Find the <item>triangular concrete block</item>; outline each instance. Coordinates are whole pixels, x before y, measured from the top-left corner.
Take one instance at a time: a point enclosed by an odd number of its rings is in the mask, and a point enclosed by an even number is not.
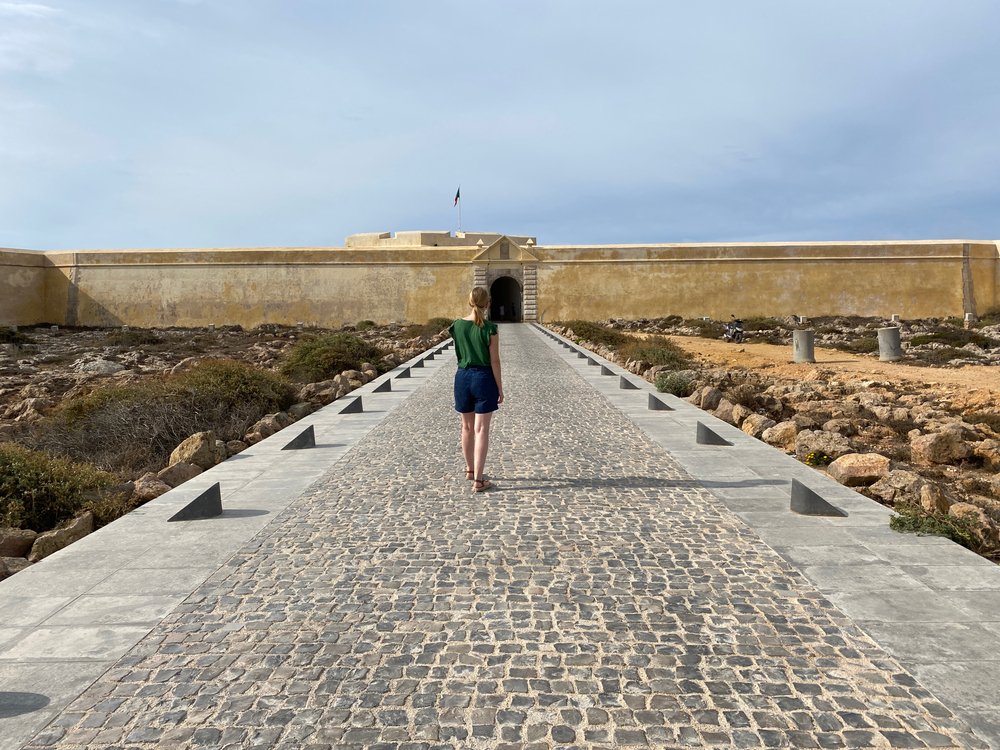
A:
[[[411,369],[421,368],[425,367],[422,360],[418,360],[411,365]]]
[[[409,378],[411,377],[409,368],[405,368],[395,376],[399,379]]]
[[[424,361],[433,361],[435,357],[435,352],[431,352],[431,353],[427,355],[424,359]]]
[[[699,421],[697,424],[696,441],[699,444],[721,446],[731,446],[734,444],[723,438]]]
[[[578,350],[577,353],[578,358],[585,359],[587,358],[587,355],[583,352]]]
[[[802,515],[819,516],[847,517],[847,513],[831,504],[817,493],[794,478],[791,485],[790,511]]]
[[[220,484],[216,483],[199,495],[173,516],[169,518],[168,522],[197,520],[217,517],[222,514],[221,491]]]
[[[587,360],[588,366],[598,366],[599,364],[600,363],[592,358],[588,357]]]
[[[373,393],[378,393],[389,392],[392,390],[391,385],[391,379],[387,379],[372,390]]]
[[[283,447],[282,450],[292,450],[312,448],[316,447],[314,428],[312,424],[295,438]]]
[[[612,370],[607,367],[603,365],[601,367],[601,375],[609,376],[613,376],[615,374]]]
[[[674,409],[658,398],[654,394],[649,394],[648,399],[648,409],[651,410],[673,411]]]
[[[343,409],[341,410],[340,414],[346,414],[363,413],[362,397],[359,396],[355,399]]]
[[[619,388],[625,390],[637,390],[640,388],[634,384],[624,376],[620,376],[619,384]]]

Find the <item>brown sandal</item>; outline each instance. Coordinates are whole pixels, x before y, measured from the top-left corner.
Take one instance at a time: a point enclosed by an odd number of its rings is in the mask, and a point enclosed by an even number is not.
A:
[[[488,490],[494,485],[490,481],[482,479],[474,479],[473,482],[472,492],[483,492]]]
[[[466,479],[470,481],[474,481],[474,474],[475,474],[474,470],[470,469],[466,469]]]

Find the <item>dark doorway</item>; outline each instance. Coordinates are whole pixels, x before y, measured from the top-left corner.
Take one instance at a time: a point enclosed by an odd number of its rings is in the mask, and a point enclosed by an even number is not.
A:
[[[520,322],[522,314],[521,288],[517,281],[511,277],[503,276],[494,281],[490,288],[491,302],[490,314],[491,320],[498,322]]]

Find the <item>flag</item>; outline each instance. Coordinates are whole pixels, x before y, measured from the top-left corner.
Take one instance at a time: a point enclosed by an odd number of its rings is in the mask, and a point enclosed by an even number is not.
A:
[[[454,205],[457,206],[459,202],[460,198],[460,186],[456,192],[456,194],[454,200]]]

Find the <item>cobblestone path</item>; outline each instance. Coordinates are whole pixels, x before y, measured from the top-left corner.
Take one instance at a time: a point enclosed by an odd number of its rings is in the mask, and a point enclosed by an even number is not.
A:
[[[490,467],[499,489],[472,495],[458,452],[458,421],[450,406],[451,366],[436,375],[101,679],[28,747],[378,748],[388,750],[435,748],[792,747],[982,747],[955,718],[891,659],[557,357],[538,335],[526,327],[504,326],[501,333],[508,400],[496,417]]]

